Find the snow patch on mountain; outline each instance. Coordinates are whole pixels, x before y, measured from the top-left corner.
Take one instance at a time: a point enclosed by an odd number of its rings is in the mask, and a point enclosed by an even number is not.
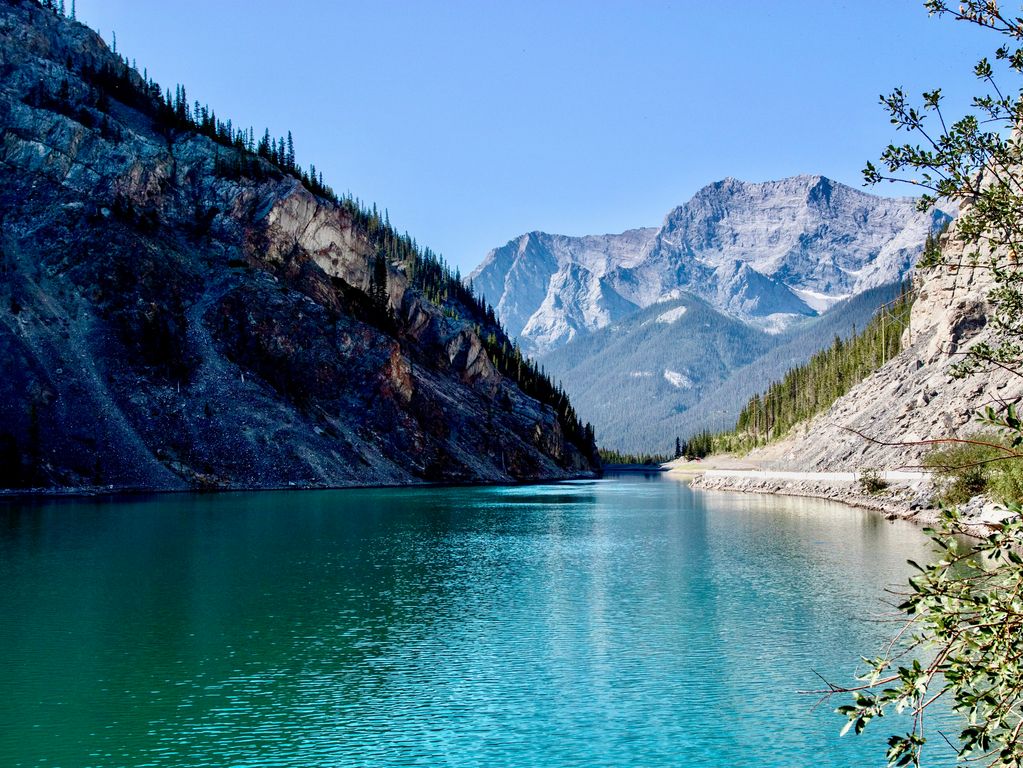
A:
[[[686,313],[688,308],[686,306],[682,305],[659,315],[656,319],[656,323],[667,324],[671,324],[676,322]]]
[[[794,293],[802,299],[806,304],[819,313],[827,310],[835,304],[853,295],[852,293],[836,294],[828,294],[805,289],[794,289]]]
[[[688,377],[681,373],[668,369],[666,369],[663,374],[666,381],[674,387],[680,389],[688,389],[692,387],[693,383]]]

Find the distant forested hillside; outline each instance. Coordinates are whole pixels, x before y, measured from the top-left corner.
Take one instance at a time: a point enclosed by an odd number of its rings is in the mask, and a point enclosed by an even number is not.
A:
[[[902,335],[909,323],[914,294],[907,285],[902,286],[894,299],[883,304],[863,330],[846,339],[837,336],[829,347],[815,354],[804,364],[791,369],[762,393],[755,394],[740,412],[734,429],[714,437],[715,450],[745,450],[781,438],[795,425],[827,410],[836,400],[898,353],[901,348]]]
[[[777,346],[776,337],[726,316],[698,298],[688,297],[658,304],[639,311],[622,322],[583,337],[540,359],[553,379],[566,382],[577,411],[594,424],[602,448],[629,453],[657,453],[673,451],[676,434],[688,435],[693,413],[699,413],[704,396],[722,383],[733,369],[747,365]],[[732,423],[743,399],[738,399],[726,423]]]
[[[735,424],[741,409],[754,395],[763,394],[771,384],[782,379],[790,370],[807,362],[816,352],[828,348],[837,337],[847,339],[855,335],[870,322],[879,307],[896,299],[902,290],[900,284],[891,284],[873,289],[839,303],[819,317],[810,319],[777,338],[778,344],[770,353],[731,373],[727,380],[706,395],[702,402],[702,413],[694,413],[693,431],[709,430],[715,432],[730,430]]]
[[[754,394],[761,394],[793,368],[807,362],[814,353],[829,346],[837,336],[846,339],[868,324],[878,307],[895,298],[901,290],[897,284],[872,289],[835,305],[822,315],[799,322],[784,333],[773,335],[724,315],[693,296],[652,306],[618,323],[577,340],[540,359],[553,379],[564,381],[579,414],[594,424],[603,449],[632,453],[673,453],[676,437],[686,440],[702,431],[720,432],[731,429],[744,405]]]

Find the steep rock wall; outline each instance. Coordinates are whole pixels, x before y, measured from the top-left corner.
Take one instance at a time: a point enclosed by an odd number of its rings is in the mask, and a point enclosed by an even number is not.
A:
[[[963,377],[955,375],[954,369],[970,348],[991,338],[989,292],[993,284],[989,269],[969,264],[953,223],[943,240],[943,262],[962,266],[940,266],[921,271],[914,279],[919,293],[912,309],[910,325],[903,337],[903,351],[843,396],[827,412],[796,428],[785,440],[749,454],[769,466],[808,470],[856,470],[866,467],[894,469],[917,466],[930,446],[913,443],[947,437],[962,437],[982,428],[973,419],[982,408],[1016,402],[1023,396],[1023,378],[1002,368]],[[902,445],[881,445],[862,436],[884,443],[906,443]]]
[[[596,469],[591,447],[566,440],[559,413],[523,392],[493,366],[475,329],[486,322],[470,306],[438,307],[413,287],[401,264],[388,264],[385,308],[367,294],[378,247],[350,209],[315,195],[270,163],[186,129],[163,126],[128,97],[147,86],[92,31],[28,0],[0,0],[0,366],[0,487],[155,489],[334,486],[433,481],[505,481],[568,477]],[[98,82],[97,71],[126,72],[131,88]]]

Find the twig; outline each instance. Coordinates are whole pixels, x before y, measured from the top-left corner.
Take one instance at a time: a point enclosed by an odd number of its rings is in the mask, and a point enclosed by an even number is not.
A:
[[[840,429],[850,432],[874,444],[889,447],[909,447],[925,445],[952,443],[973,445],[992,448],[1010,453],[1010,458],[1021,456],[1007,447],[993,443],[963,438],[938,438],[914,441],[892,442],[883,441],[869,436],[853,428],[839,425]]]

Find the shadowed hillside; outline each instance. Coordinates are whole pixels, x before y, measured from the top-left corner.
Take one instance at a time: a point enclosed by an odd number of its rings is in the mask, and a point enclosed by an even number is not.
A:
[[[32,0],[1,0],[2,74],[0,81],[0,356],[6,373],[0,385],[0,448],[4,487],[264,487],[551,478],[591,471],[596,465],[592,431],[578,421],[566,397],[526,359],[497,351],[511,345],[495,318],[434,256],[355,201],[338,199],[315,170],[299,169],[292,139],[261,139],[189,101],[182,85],[172,94],[141,75],[87,28]]]

